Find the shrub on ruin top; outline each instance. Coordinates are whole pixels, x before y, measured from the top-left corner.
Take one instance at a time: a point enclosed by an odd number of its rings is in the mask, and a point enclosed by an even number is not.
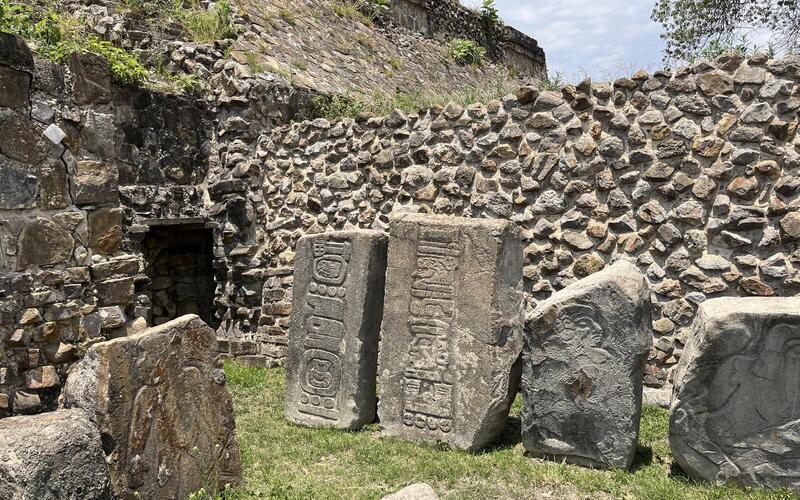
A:
[[[140,85],[146,81],[148,72],[135,55],[85,32],[85,28],[79,20],[50,10],[43,13],[35,12],[30,6],[11,3],[0,0],[0,30],[17,35],[34,42],[38,52],[48,59],[58,62],[63,62],[74,52],[99,54],[107,59],[112,77],[116,83],[126,86]]]
[[[486,49],[476,42],[472,40],[459,39],[457,38],[450,41],[448,45],[448,54],[450,58],[459,64],[464,65],[478,65],[482,63],[486,53]]]
[[[500,19],[499,12],[497,8],[494,0],[483,0],[481,8],[481,17],[489,28],[494,28],[500,24]]]

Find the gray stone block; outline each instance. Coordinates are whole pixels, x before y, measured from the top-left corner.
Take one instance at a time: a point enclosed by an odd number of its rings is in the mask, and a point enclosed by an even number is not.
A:
[[[452,447],[477,450],[493,442],[503,430],[519,380],[518,361],[522,347],[522,246],[517,227],[509,221],[419,215],[401,215],[391,221],[388,268],[380,356],[380,393],[379,414],[384,435],[425,443],[445,443]]]
[[[62,393],[62,403],[66,408],[82,408],[99,428],[102,436],[115,498],[184,498],[204,487],[208,489],[238,482],[241,477],[240,453],[236,440],[232,401],[225,382],[225,375],[215,355],[216,339],[213,330],[197,316],[187,315],[138,334],[94,344],[80,362],[72,367]]]
[[[649,292],[645,279],[633,264],[621,261],[562,290],[540,304],[528,318],[523,355],[522,396],[522,439],[525,449],[533,455],[599,468],[629,468],[633,462],[637,445],[642,396],[643,367],[651,344],[651,325]]]
[[[0,498],[11,500],[52,500],[71,499],[76,500],[111,499],[109,475],[101,443],[100,433],[82,410],[60,410],[39,415],[13,417],[0,420]]]
[[[695,479],[716,482],[730,482],[746,486],[790,489],[800,495],[800,298],[753,298],[713,298],[701,304],[693,324],[693,330],[675,373],[670,423],[670,443],[675,460],[688,475]]]
[[[376,409],[376,379],[378,346],[383,305],[384,278],[386,266],[387,234],[377,231],[356,230],[309,235],[299,240],[296,248],[292,311],[290,326],[286,378],[285,415],[288,420],[301,425],[356,429],[374,421]]]

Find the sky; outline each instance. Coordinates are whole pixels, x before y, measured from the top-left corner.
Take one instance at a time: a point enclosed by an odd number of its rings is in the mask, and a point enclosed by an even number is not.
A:
[[[505,23],[535,38],[546,53],[548,69],[552,77],[556,71],[561,72],[566,81],[578,81],[587,75],[596,80],[607,80],[631,74],[638,69],[653,71],[662,67],[661,61],[664,44],[660,37],[661,25],[650,20],[650,14],[656,0],[496,0],[496,4]],[[479,0],[461,0],[466,5],[480,5]]]

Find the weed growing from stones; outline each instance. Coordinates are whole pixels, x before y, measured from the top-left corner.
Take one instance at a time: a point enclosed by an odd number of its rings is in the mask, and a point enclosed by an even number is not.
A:
[[[135,55],[93,35],[86,33],[85,28],[80,21],[52,10],[41,13],[26,5],[8,3],[4,0],[0,0],[0,31],[5,31],[36,42],[38,52],[48,59],[58,62],[63,62],[74,52],[85,53],[89,52],[96,53],[106,58],[109,64],[111,75],[118,84],[125,86],[140,86],[147,78],[147,71]]]

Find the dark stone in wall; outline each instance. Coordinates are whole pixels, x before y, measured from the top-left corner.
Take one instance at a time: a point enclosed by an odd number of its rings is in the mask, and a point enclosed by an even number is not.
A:
[[[47,219],[39,217],[24,226],[19,240],[18,257],[17,265],[20,270],[32,266],[46,265],[63,262],[69,259],[75,241],[68,231],[61,228],[53,222]]]
[[[127,112],[117,120],[121,134],[120,159],[129,164],[120,166],[120,185],[145,184],[161,185],[166,182],[182,185],[198,184],[204,179],[208,168],[208,149],[204,147],[211,129],[211,124],[208,110],[202,101],[185,97],[155,93],[143,90],[117,89],[114,100],[120,110],[127,108]]]
[[[0,152],[12,159],[30,165],[36,165],[44,161],[48,153],[48,147],[41,133],[30,119],[20,113],[12,113],[4,117],[0,114]]]
[[[79,205],[97,203],[115,203],[119,202],[118,181],[119,174],[117,167],[109,162],[82,161],[77,163],[76,170],[73,180],[75,191],[75,203]]]
[[[111,77],[107,61],[101,56],[91,53],[80,54],[76,52],[71,55],[69,61],[69,66],[73,76],[73,99],[78,106],[90,104],[95,105],[109,103],[112,95]]]
[[[32,53],[23,39],[11,34],[0,32],[0,64],[21,70],[31,72],[33,71],[34,61]]]
[[[24,72],[18,71],[8,67],[0,66],[0,107],[7,107],[14,108],[27,106],[29,103],[30,79],[30,75]]]
[[[36,176],[32,174],[28,168],[18,163],[11,161],[0,155],[0,209],[28,209],[36,207],[36,199],[38,187],[38,180]]]

